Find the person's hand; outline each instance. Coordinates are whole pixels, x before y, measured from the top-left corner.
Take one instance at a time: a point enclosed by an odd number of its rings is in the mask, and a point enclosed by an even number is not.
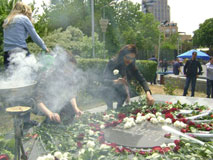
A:
[[[150,106],[154,104],[154,99],[151,95],[149,91],[146,93],[147,104]]]
[[[46,52],[50,53],[49,52],[51,51],[47,48],[46,47]]]
[[[127,83],[126,79],[122,78],[119,78],[113,81],[115,82],[113,83],[118,84],[122,84],[127,85]]]
[[[130,96],[127,96],[126,101],[125,99],[126,104],[129,104],[130,100]]]
[[[76,114],[77,119],[79,117],[83,114],[84,114],[84,112],[80,110],[78,110],[77,109]]]
[[[49,119],[52,121],[54,121],[60,123],[61,121],[60,117],[58,113],[54,113],[52,112],[48,114]]]

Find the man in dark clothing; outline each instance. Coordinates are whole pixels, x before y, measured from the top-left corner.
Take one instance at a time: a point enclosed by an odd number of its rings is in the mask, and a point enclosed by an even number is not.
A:
[[[152,57],[147,60],[156,61],[154,62],[158,63],[157,58],[155,58],[154,54]],[[151,80],[151,85],[152,83],[156,84],[157,75],[156,72],[153,80],[152,82]]]
[[[179,60],[179,58],[177,58],[173,65],[173,72],[175,75],[179,75],[180,71],[181,73],[180,66],[181,66]]]
[[[199,74],[200,75],[201,75],[202,69],[200,62],[196,60],[197,54],[197,52],[193,52],[192,55],[192,59],[187,61],[184,67],[184,74],[186,77],[186,82],[184,88],[183,96],[186,96],[187,94],[187,92],[191,81],[191,97],[195,96],[194,95],[195,88],[196,84],[196,80]],[[199,73],[198,71],[199,68]]]

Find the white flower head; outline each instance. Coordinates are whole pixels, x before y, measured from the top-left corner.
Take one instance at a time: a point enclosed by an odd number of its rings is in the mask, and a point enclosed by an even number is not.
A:
[[[132,127],[131,122],[126,122],[124,125],[124,129],[127,129]]]
[[[106,150],[111,148],[111,147],[105,144],[101,144],[100,149],[101,150]]]
[[[57,159],[61,159],[63,155],[62,154],[62,153],[58,151],[54,153],[54,155]]]
[[[165,119],[163,117],[159,116],[158,115],[157,119],[160,123],[164,123],[165,121]]]
[[[158,112],[156,114],[157,117],[162,115],[162,113]]]
[[[46,160],[55,160],[55,157],[53,155],[49,154],[46,156]]]
[[[85,153],[85,149],[81,149],[78,154],[81,155]]]
[[[173,148],[177,145],[174,143],[170,143],[169,142],[168,147]]]
[[[158,123],[158,122],[157,118],[151,118],[150,121],[154,124]]]
[[[116,70],[113,70],[113,75],[118,75],[119,74],[119,70],[118,69],[114,69]]]
[[[186,143],[185,146],[188,147],[190,146],[190,143]]]
[[[101,126],[100,124],[100,129],[104,129],[105,127],[106,126],[102,124]]]
[[[142,115],[141,113],[137,113],[137,117],[139,116],[143,116]]]
[[[89,131],[89,135],[92,136],[94,135],[94,131],[90,130]]]
[[[165,122],[168,124],[171,124],[172,122],[173,121],[169,118],[166,118]]]
[[[94,141],[88,141],[87,143],[87,147],[90,148],[94,148],[95,146],[95,145]]]
[[[104,121],[108,121],[110,119],[110,115],[104,115],[103,118]]]
[[[164,143],[159,147],[164,148],[168,146]]]
[[[46,157],[40,156],[36,159],[39,160],[44,160],[45,158]]]

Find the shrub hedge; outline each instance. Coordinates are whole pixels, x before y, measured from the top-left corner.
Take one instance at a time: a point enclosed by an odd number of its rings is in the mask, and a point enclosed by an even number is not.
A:
[[[78,67],[85,71],[89,70],[98,75],[100,75],[102,74],[105,67],[108,61],[109,60],[103,59],[87,59],[77,58],[77,62]],[[136,63],[136,65],[140,71],[144,76],[147,81],[150,81],[154,79],[154,75],[155,75],[157,68],[157,63],[153,61],[145,60],[137,60]]]

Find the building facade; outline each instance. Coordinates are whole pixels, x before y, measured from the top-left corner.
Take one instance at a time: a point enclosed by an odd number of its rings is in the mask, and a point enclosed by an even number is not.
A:
[[[170,8],[168,4],[167,0],[142,0],[142,12],[147,13],[151,13],[155,16],[156,20],[157,20],[162,23],[166,21],[169,22],[170,22]]]

